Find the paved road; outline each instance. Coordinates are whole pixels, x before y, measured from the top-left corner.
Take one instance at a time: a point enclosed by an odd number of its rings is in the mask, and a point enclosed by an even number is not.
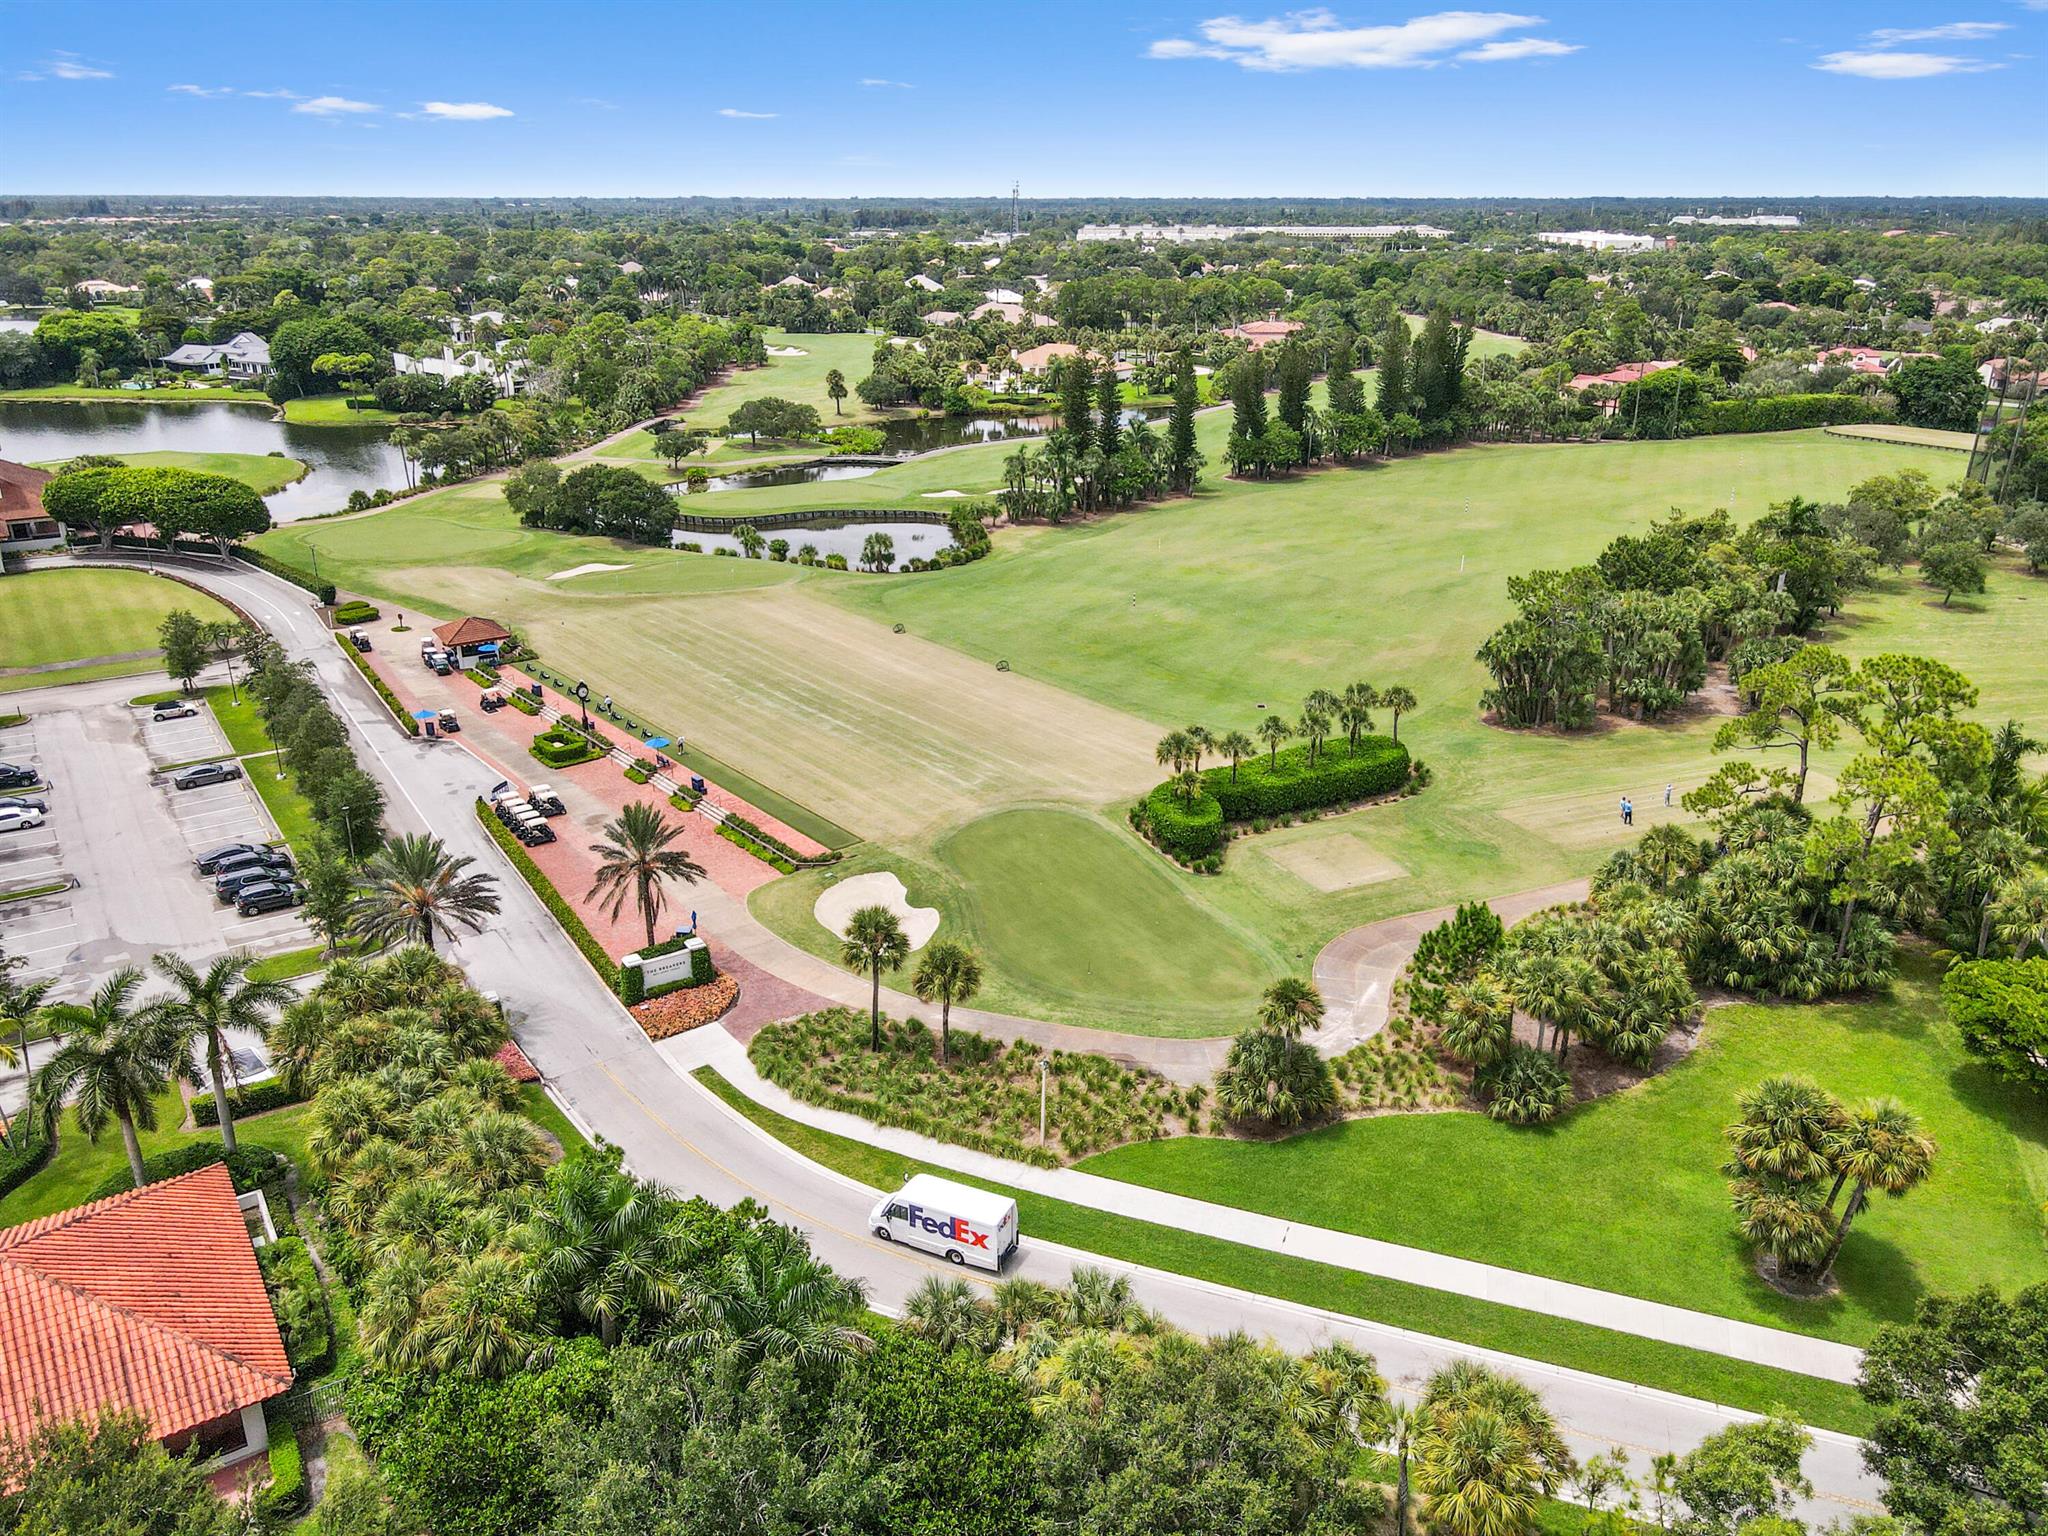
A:
[[[620,1146],[635,1172],[721,1203],[749,1196],[807,1234],[822,1259],[867,1283],[874,1304],[893,1310],[927,1274],[957,1272],[940,1262],[873,1239],[864,1221],[873,1193],[796,1155],[723,1105],[648,1041],[509,867],[474,817],[473,798],[498,777],[454,743],[414,741],[398,730],[297,589],[264,574],[239,569],[188,574],[239,603],[267,626],[294,657],[311,661],[358,741],[366,764],[391,790],[393,826],[406,830],[429,826],[451,847],[499,873],[504,912],[484,933],[461,941],[453,953],[477,985],[505,999],[517,1037],[574,1120]],[[1540,1390],[1581,1454],[1618,1445],[1644,1463],[1651,1454],[1689,1448],[1706,1435],[1752,1416],[1730,1409],[1152,1270],[1141,1269],[1029,1239],[1009,1272],[1056,1283],[1084,1261],[1132,1274],[1138,1297],[1183,1327],[1207,1333],[1242,1329],[1296,1349],[1343,1337],[1374,1353],[1386,1375],[1405,1391],[1452,1359],[1480,1357],[1512,1370]],[[1820,1431],[1805,1466],[1818,1491],[1804,1512],[1819,1521],[1876,1509],[1877,1483],[1863,1470],[1853,1438]]]

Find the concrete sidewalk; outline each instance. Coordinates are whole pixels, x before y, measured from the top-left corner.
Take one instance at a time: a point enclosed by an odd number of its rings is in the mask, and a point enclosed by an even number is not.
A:
[[[722,1030],[704,1028],[659,1044],[656,1050],[682,1075],[709,1064],[757,1102],[806,1125],[984,1179],[1113,1215],[1224,1239],[1236,1243],[1737,1359],[1853,1384],[1862,1363],[1860,1350],[1834,1342],[1346,1233],[1301,1224],[1065,1168],[1043,1169],[975,1152],[848,1114],[804,1104],[758,1075],[743,1049]]]

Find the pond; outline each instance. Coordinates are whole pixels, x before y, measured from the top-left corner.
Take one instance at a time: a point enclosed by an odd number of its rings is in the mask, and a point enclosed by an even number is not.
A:
[[[898,567],[912,557],[929,559],[956,543],[945,524],[907,521],[850,520],[826,515],[759,529],[764,539],[787,539],[792,556],[806,544],[816,547],[820,559],[833,554],[843,555],[850,565],[858,563],[866,539],[875,533],[886,534],[892,539]],[[732,535],[680,528],[672,537],[673,544],[698,543],[706,555],[719,548],[740,552],[740,544]]]
[[[1045,436],[1060,423],[1056,415],[953,417],[942,416],[906,417],[865,424],[879,428],[884,438],[883,450],[891,454],[923,453],[938,448]],[[1123,413],[1126,425],[1142,420],[1158,421],[1165,417],[1164,411],[1130,408]]]
[[[405,486],[403,461],[383,429],[374,427],[298,427],[274,421],[269,406],[207,403],[157,405],[120,402],[0,401],[0,456],[28,464],[66,459],[83,454],[165,451],[265,455],[276,451],[307,464],[312,471],[302,480],[265,499],[274,521],[283,523],[342,509],[352,491]]]
[[[865,478],[876,473],[878,466],[847,464],[801,464],[713,476],[704,481],[704,492],[691,493],[687,485],[679,483],[669,488],[678,494],[700,494],[727,490],[757,488]]]

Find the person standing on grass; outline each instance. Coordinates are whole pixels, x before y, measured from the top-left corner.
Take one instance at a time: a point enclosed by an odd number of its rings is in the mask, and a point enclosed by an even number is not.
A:
[[[1668,782],[1664,791],[1664,806],[1670,809],[1673,799],[1673,784]]]
[[[1622,817],[1624,825],[1633,827],[1633,808],[1632,801],[1625,796],[1622,803]]]

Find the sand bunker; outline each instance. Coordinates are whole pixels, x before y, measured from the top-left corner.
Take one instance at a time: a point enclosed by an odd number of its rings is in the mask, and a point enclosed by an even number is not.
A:
[[[921,949],[931,938],[941,922],[938,909],[914,907],[907,902],[907,888],[892,872],[876,872],[848,878],[831,886],[817,899],[813,911],[819,922],[835,935],[843,938],[852,913],[863,906],[880,905],[898,917],[913,950]]]
[[[956,489],[947,489],[943,490],[921,493],[919,494],[926,498],[938,499],[949,498],[961,498],[966,496],[970,493]]]
[[[632,565],[599,563],[588,563],[554,573],[545,579],[552,581],[562,581],[588,574],[632,569]]]
[[[805,349],[787,346],[770,346],[765,348],[767,355],[779,357],[800,357],[808,355]]]

